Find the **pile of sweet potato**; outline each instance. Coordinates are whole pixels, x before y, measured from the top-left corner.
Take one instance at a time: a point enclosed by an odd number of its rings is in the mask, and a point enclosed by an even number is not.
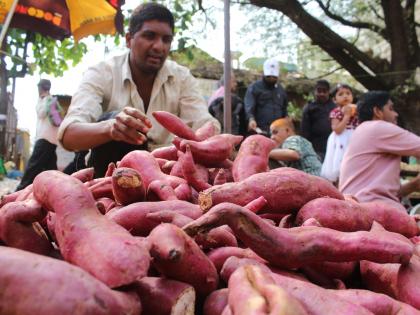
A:
[[[154,112],[155,119],[174,134],[173,146],[158,149],[152,152],[132,151],[116,164],[111,163],[104,177],[93,179],[93,169],[86,169],[69,176],[57,171],[46,171],[37,176],[32,185],[21,191],[2,197],[0,205],[0,314],[131,314],[203,314],[207,315],[258,314],[420,314],[420,243],[419,228],[415,218],[384,203],[360,203],[345,197],[326,180],[290,168],[268,169],[268,154],[275,144],[269,139],[258,135],[248,137],[242,144],[242,137],[227,134],[217,135],[210,123],[195,132],[174,115],[164,112]]]

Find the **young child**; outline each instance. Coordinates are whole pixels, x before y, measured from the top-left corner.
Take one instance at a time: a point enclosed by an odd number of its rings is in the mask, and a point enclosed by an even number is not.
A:
[[[351,87],[346,84],[338,84],[332,92],[333,99],[337,106],[337,107],[330,112],[331,127],[333,132],[329,136],[327,145],[326,154],[321,171],[321,175],[332,182],[337,182],[339,177],[339,173],[342,159],[349,142],[352,134],[358,124],[356,106],[353,102],[353,93]]]
[[[301,136],[295,134],[293,123],[287,118],[282,118],[274,121],[270,127],[271,135],[271,139],[277,143],[278,147],[272,150],[269,155],[270,159],[281,162],[283,162],[288,166],[298,169],[310,174],[320,176],[321,163],[310,142]]]

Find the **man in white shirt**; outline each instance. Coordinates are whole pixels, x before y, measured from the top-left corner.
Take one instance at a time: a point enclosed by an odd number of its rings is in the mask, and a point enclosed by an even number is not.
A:
[[[141,5],[134,10],[130,20],[129,30],[126,36],[126,42],[129,52],[98,64],[87,70],[77,92],[73,96],[69,111],[60,127],[58,137],[64,148],[74,151],[82,151],[108,144],[106,151],[112,151],[112,142],[122,142],[135,147],[145,148],[146,142],[149,150],[162,145],[169,145],[173,136],[158,123],[154,119],[151,113],[158,110],[168,111],[176,115],[193,128],[197,129],[208,121],[213,121],[218,129],[220,124],[209,114],[204,99],[198,94],[196,81],[187,68],[166,59],[169,53],[174,34],[174,19],[172,13],[165,7],[156,3],[147,3]],[[110,119],[100,121],[102,115],[113,111],[118,113]],[[123,157],[115,155],[111,160]]]
[[[56,153],[57,141],[57,135],[58,127],[53,125],[48,117],[48,113],[51,102],[58,101],[50,96],[51,81],[42,78],[38,84],[39,99],[36,108],[37,117],[36,140],[32,153],[21,181],[16,190],[20,190],[31,184],[36,176],[43,171],[53,169],[57,169],[57,157]]]

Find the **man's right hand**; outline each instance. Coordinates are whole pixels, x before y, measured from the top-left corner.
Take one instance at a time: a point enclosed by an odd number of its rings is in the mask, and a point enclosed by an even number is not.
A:
[[[248,125],[248,131],[256,131],[257,125],[256,121],[254,119],[250,119]]]
[[[123,141],[131,144],[138,145],[143,144],[147,139],[146,135],[149,130],[152,126],[150,121],[145,114],[143,114],[140,110],[130,107],[126,107],[113,119],[109,120],[110,124],[110,136],[112,140],[119,141]]]

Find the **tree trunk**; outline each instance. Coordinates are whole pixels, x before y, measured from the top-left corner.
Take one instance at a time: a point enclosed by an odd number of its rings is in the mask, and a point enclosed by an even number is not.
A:
[[[7,93],[7,77],[8,79],[6,65],[4,58],[4,54],[0,54],[0,115],[4,115],[7,117],[8,104],[9,99]],[[5,143],[6,137],[6,121],[0,120],[0,156],[4,158],[6,151]],[[7,44],[5,39],[2,44],[1,49],[2,51],[6,51]]]

